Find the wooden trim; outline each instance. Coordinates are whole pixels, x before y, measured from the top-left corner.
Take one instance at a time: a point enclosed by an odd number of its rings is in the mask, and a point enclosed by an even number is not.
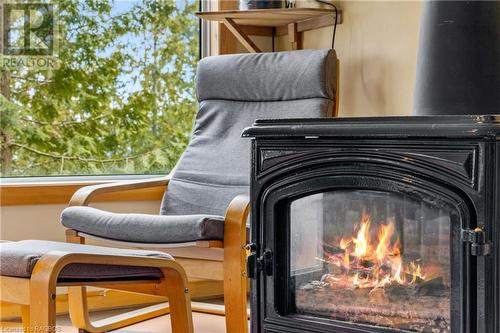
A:
[[[55,204],[68,204],[74,193],[83,187],[100,184],[108,184],[100,182],[75,182],[71,183],[43,183],[21,184],[4,184],[0,185],[0,206],[34,205]],[[165,186],[153,186],[155,187],[143,188],[120,192],[102,194],[95,197],[92,202],[132,201],[160,201],[165,190]]]
[[[146,189],[154,187],[161,187],[165,190],[169,180],[169,176],[164,176],[166,177],[140,180],[136,181],[120,182],[115,182],[90,186],[86,186],[76,191],[71,198],[69,202],[69,206],[84,206],[88,205],[94,196],[119,192],[121,193],[131,191],[131,190]]]

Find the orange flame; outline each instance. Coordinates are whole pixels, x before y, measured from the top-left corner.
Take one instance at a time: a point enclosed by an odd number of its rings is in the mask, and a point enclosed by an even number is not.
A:
[[[382,262],[390,252],[390,239],[394,231],[394,225],[392,222],[388,224],[384,224],[380,225],[378,232],[378,244],[376,248],[375,253],[376,257],[379,262]]]
[[[412,279],[410,283],[412,284],[416,283],[418,279],[425,280],[425,276],[422,273],[421,267],[413,261],[412,261],[409,266],[409,274],[413,275],[412,276]]]
[[[394,265],[392,268],[393,275],[393,279],[400,284],[405,284],[406,281],[404,273],[402,270],[402,260],[400,256],[396,256],[393,261]]]
[[[399,236],[398,236],[395,243],[393,247],[393,254],[394,256],[398,256],[401,254],[400,245],[401,247],[400,243],[400,239]]]
[[[340,248],[344,250],[349,246],[352,241],[351,239],[342,238],[340,241]]]
[[[370,216],[364,212],[363,213],[362,218],[361,225],[358,231],[356,238],[351,239],[355,245],[354,255],[359,258],[367,257],[367,254],[371,252],[371,247],[369,242],[370,236]]]
[[[350,268],[350,253],[346,250],[344,254],[343,262],[343,266],[348,272]]]
[[[377,227],[376,242],[371,238],[371,219],[370,215],[363,211],[361,218],[360,224],[356,227],[355,236],[342,238],[340,239],[339,246],[343,253],[331,254],[327,254],[328,262],[342,269],[337,277],[332,274],[327,281],[332,284],[345,283],[349,284],[355,288],[370,288],[373,290],[384,287],[393,283],[397,283],[403,285],[414,284],[426,278],[420,265],[413,261],[406,265],[401,254],[401,242],[395,230],[395,226],[394,221],[389,221],[385,224],[381,224]]]

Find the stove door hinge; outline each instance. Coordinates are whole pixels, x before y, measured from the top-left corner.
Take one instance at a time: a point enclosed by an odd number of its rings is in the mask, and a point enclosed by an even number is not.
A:
[[[245,249],[247,252],[247,277],[255,280],[258,276],[262,271],[266,276],[271,276],[273,269],[273,258],[272,251],[266,249],[261,257],[257,257],[256,248],[256,244],[252,244],[245,245]]]
[[[466,243],[470,243],[470,249],[471,255],[476,256],[485,256],[489,255],[492,251],[492,243],[486,240],[485,232],[479,227],[473,229],[462,229],[461,235],[462,241]]]

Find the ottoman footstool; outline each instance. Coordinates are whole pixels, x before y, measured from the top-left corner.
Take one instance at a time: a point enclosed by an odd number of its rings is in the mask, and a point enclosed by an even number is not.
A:
[[[170,312],[173,332],[184,333],[193,332],[192,318],[187,280],[184,270],[170,255],[162,252],[118,249],[96,246],[45,241],[29,240],[25,241],[0,243],[0,263],[1,301],[20,304],[25,332],[56,332],[56,286],[68,286],[70,316],[74,326],[84,332],[105,332],[133,323],[121,316],[116,316],[114,320],[103,320],[99,326],[90,321],[86,301],[85,286],[94,286],[125,290],[140,293],[168,297],[169,308],[154,306],[138,318],[144,320]]]

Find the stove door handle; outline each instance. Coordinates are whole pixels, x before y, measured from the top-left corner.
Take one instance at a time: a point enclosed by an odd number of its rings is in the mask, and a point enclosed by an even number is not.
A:
[[[267,276],[271,276],[273,272],[273,256],[271,250],[265,250],[262,256],[258,257],[256,252],[256,248],[255,244],[248,244],[245,248],[247,251],[247,261],[246,259],[247,267],[247,277],[252,279],[256,279],[261,271]]]
[[[462,229],[461,237],[463,242],[470,244],[470,251],[471,255],[476,256],[485,256],[489,255],[492,251],[492,243],[486,240],[486,236],[484,230],[478,227],[474,229]]]
[[[257,258],[257,254],[255,253],[253,253],[248,256],[247,257],[247,277],[251,279],[256,279],[258,275],[258,269]]]

